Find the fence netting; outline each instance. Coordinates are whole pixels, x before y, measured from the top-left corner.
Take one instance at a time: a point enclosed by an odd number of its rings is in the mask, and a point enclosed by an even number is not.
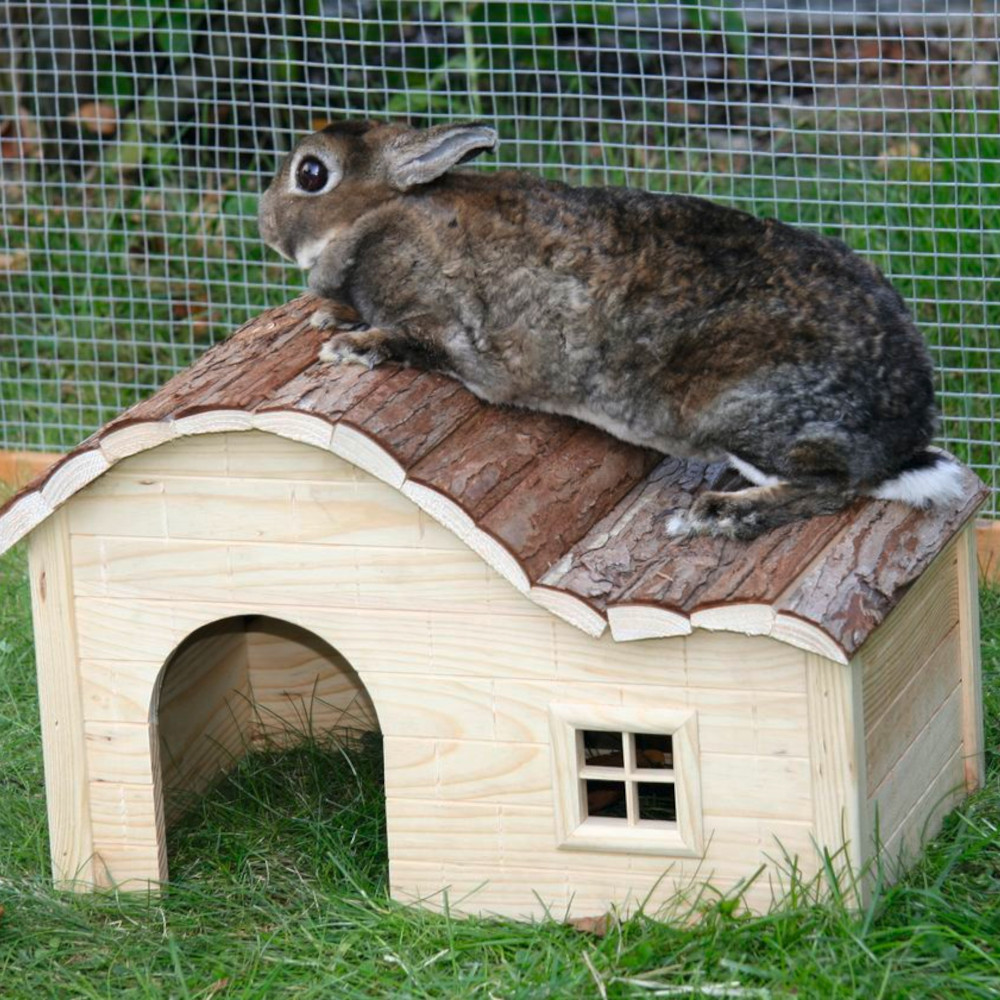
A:
[[[418,125],[472,117],[496,123],[503,141],[493,162],[475,168],[519,167],[580,184],[621,184],[704,196],[838,236],[881,267],[909,301],[938,363],[942,442],[998,487],[997,404],[1000,380],[1000,118],[997,5],[916,0],[806,0],[685,0],[675,3],[373,2],[369,0],[117,0],[113,3],[0,3],[0,449],[65,449],[172,375],[255,312],[301,291],[305,276],[261,246],[255,226],[256,196],[295,137],[336,118],[406,119]]]

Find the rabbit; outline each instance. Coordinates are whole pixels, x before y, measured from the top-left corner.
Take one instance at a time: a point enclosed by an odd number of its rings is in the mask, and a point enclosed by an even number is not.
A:
[[[709,534],[748,540],[793,520],[837,512],[862,495],[926,506],[962,495],[958,461],[930,446],[936,424],[932,366],[927,349],[900,296],[877,269],[836,240],[692,196],[662,195],[615,187],[572,187],[519,171],[471,172],[452,168],[497,146],[497,131],[480,121],[416,129],[399,124],[344,120],[300,140],[259,200],[259,231],[268,245],[309,272],[309,288],[328,302],[313,319],[332,332],[320,355],[329,362],[374,366],[391,361],[452,375],[484,401],[576,417],[629,442],[676,456],[728,461],[751,484],[743,489],[702,493],[688,510],[663,518],[671,535]]]

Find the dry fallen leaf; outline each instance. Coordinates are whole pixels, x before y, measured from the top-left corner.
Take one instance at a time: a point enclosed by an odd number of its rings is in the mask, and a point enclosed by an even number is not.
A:
[[[600,937],[607,936],[609,925],[609,917],[607,913],[596,917],[586,917],[574,918],[567,921],[567,924],[578,931]]]
[[[6,253],[0,254],[0,272],[9,272],[22,270],[27,266],[28,260],[27,252],[23,250],[17,250],[11,253]]]
[[[112,105],[101,102],[85,102],[79,106],[74,114],[70,116],[70,120],[76,122],[84,131],[105,136],[113,135],[116,131],[118,126],[118,118],[116,109]]]
[[[42,157],[39,128],[25,109],[19,108],[15,117],[7,118],[0,122],[0,159],[13,159],[20,160]]]

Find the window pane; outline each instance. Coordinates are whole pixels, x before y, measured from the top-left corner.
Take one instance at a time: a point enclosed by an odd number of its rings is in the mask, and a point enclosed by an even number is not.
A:
[[[587,815],[592,817],[627,818],[627,808],[624,782],[607,781],[587,779],[585,783]]]
[[[618,732],[583,730],[583,761],[584,765],[611,767],[623,767],[622,733]]]
[[[677,821],[675,788],[673,783],[665,782],[652,783],[648,782],[638,782],[639,820],[646,820]]]
[[[673,768],[672,739],[670,735],[660,734],[639,733],[634,735],[635,754],[636,768]]]

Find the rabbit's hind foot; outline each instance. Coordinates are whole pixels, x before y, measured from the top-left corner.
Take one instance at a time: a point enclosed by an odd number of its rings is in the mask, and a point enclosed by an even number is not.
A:
[[[750,540],[771,529],[783,524],[817,515],[834,513],[844,507],[851,498],[844,490],[834,487],[820,487],[780,482],[727,493],[712,491],[701,494],[689,510],[676,512],[667,523],[667,534],[677,537],[708,535]]]
[[[359,364],[371,369],[390,358],[385,332],[365,326],[363,330],[352,331],[340,330],[331,337],[321,348],[318,356],[320,361],[335,364]]]

